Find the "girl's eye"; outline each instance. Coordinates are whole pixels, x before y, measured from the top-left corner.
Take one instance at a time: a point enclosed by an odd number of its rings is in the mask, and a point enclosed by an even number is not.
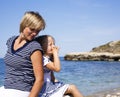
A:
[[[48,44],[48,46],[51,46],[51,44]]]

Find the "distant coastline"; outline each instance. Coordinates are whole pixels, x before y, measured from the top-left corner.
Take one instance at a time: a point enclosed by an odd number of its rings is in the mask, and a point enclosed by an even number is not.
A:
[[[94,47],[91,51],[87,52],[72,52],[68,54],[67,53],[64,57],[65,60],[78,61],[120,61],[120,41],[114,41],[110,42],[106,44],[102,45],[98,47]]]
[[[78,61],[120,61],[120,54],[115,54],[107,52],[97,53],[99,52],[74,52],[72,53],[66,54],[64,57],[65,60]]]

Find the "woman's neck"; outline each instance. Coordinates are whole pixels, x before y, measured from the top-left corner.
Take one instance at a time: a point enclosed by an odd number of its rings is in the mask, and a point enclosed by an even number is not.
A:
[[[14,46],[14,50],[16,50],[24,45],[27,41],[23,38],[22,38],[20,34],[17,39],[15,41]]]

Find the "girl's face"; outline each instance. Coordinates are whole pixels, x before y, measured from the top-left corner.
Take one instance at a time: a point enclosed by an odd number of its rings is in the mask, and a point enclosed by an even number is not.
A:
[[[23,30],[22,34],[23,33],[25,39],[30,41],[36,37],[38,34],[40,32],[34,29],[29,29],[31,28],[27,27]]]
[[[52,51],[54,46],[55,46],[54,39],[50,37],[48,37],[48,45],[47,50],[47,54],[50,55],[54,52]]]

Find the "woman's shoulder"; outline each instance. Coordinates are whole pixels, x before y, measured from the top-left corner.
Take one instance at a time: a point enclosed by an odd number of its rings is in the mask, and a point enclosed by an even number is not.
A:
[[[36,46],[41,48],[41,46],[37,41],[33,40],[29,42],[29,45],[33,47],[37,47]]]
[[[18,37],[19,36],[12,36],[8,38],[8,40],[12,40]]]
[[[8,39],[6,44],[8,44],[14,41],[18,36],[12,36],[9,38]]]
[[[34,41],[31,41],[29,42],[27,47],[32,50],[34,51],[35,50],[41,50],[42,51],[41,45],[36,41],[32,40]]]

